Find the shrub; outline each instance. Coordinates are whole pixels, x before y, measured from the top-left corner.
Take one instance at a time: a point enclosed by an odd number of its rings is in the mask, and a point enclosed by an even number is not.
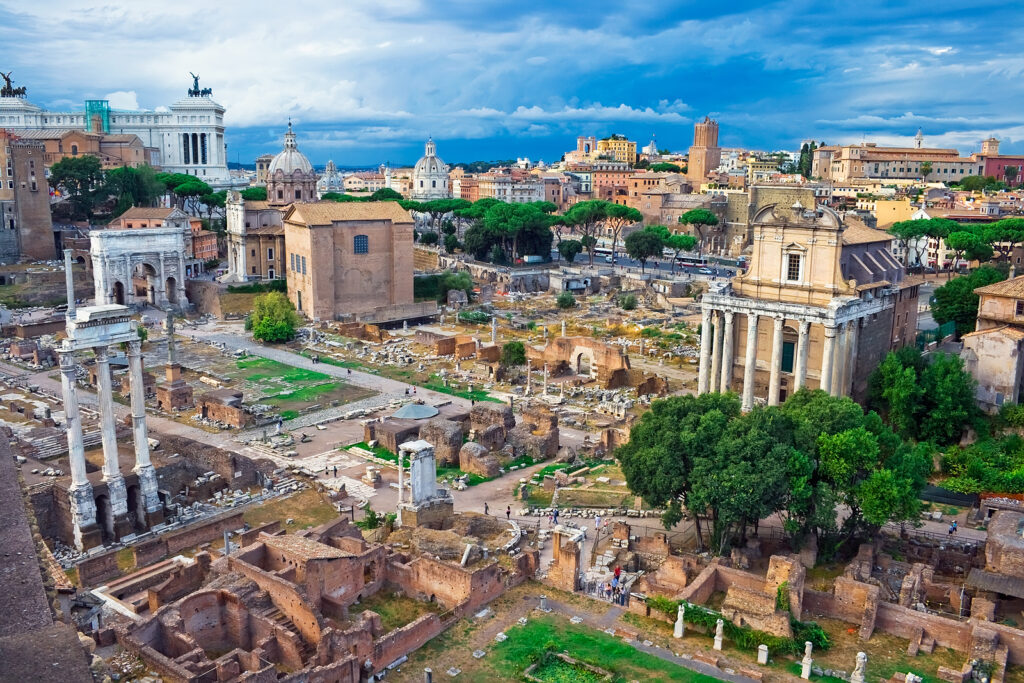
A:
[[[519,341],[511,341],[504,344],[502,348],[500,361],[501,365],[508,367],[526,365],[526,358],[525,347],[523,343]]]
[[[619,300],[619,305],[623,310],[630,311],[635,309],[637,305],[637,299],[635,295],[631,294],[623,295]]]
[[[573,308],[576,304],[575,298],[569,291],[562,291],[555,300],[559,308],[566,309]]]
[[[457,318],[461,321],[473,324],[485,324],[490,321],[491,317],[488,313],[481,311],[460,311]]]
[[[271,292],[255,298],[253,311],[250,315],[253,338],[272,343],[287,342],[294,338],[301,321],[292,304],[285,295],[279,292]]]

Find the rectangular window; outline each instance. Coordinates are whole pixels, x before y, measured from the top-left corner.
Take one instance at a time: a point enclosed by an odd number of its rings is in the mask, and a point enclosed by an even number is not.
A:
[[[801,256],[797,254],[787,254],[786,275],[786,281],[799,282],[801,273]]]
[[[251,257],[255,258],[256,254],[256,250],[255,249],[251,249]]]
[[[304,276],[307,272],[307,261],[305,256],[301,256],[301,271]]]
[[[273,260],[274,256],[274,252],[273,248],[268,248],[267,251],[267,259],[269,260]]]
[[[291,253],[289,258],[290,262],[290,270],[295,271],[295,254]]]
[[[1024,316],[1024,300],[1017,300],[1015,303],[1015,316]]]
[[[354,238],[354,254],[368,254],[368,235],[356,235]]]

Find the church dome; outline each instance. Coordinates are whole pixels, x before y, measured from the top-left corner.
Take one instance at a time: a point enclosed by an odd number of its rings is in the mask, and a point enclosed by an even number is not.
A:
[[[307,174],[311,174],[314,170],[307,157],[297,149],[296,138],[290,120],[287,133],[285,134],[284,149],[273,158],[268,170],[268,174],[273,175],[279,170],[288,176],[297,171]]]
[[[413,199],[421,201],[445,198],[449,197],[448,177],[449,167],[436,154],[436,144],[429,138],[425,147],[425,154],[416,164],[413,170],[413,185],[411,195]]]
[[[414,168],[414,172],[422,175],[443,173],[447,175],[448,169],[447,165],[436,155],[436,144],[430,139],[427,140],[425,154],[416,164]]]

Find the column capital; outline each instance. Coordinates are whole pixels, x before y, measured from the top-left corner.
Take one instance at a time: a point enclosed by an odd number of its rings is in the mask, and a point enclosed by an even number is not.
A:
[[[141,339],[140,339],[127,342],[128,346],[128,355],[137,355],[141,353]]]
[[[725,309],[724,312],[725,320],[731,323],[734,318],[735,312],[731,309]]]
[[[108,346],[96,346],[98,347],[93,347],[93,351],[96,357],[97,362],[108,362]]]
[[[810,325],[810,321],[802,320],[799,323],[799,334],[807,334],[809,330]]]
[[[777,317],[773,318],[773,322],[774,330],[778,331],[782,329],[786,318]]]
[[[825,337],[835,338],[837,331],[837,326],[834,324],[831,325],[827,324],[824,327]]]

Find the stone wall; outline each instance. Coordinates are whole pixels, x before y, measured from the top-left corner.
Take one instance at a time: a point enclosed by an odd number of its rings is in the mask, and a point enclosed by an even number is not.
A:
[[[181,530],[169,533],[162,537],[166,545],[166,554],[174,555],[180,552],[217,539],[222,537],[225,530],[233,531],[243,526],[243,511],[230,511],[222,514],[199,524],[193,525]]]
[[[89,558],[79,563],[78,568],[78,579],[80,587],[94,587],[100,585],[107,580],[120,575],[120,571],[117,565],[117,551],[111,551],[106,553]]]
[[[242,550],[239,554],[226,558],[230,569],[244,575],[253,581],[269,594],[274,605],[286,616],[290,619],[304,639],[310,643],[319,643],[322,633],[321,624],[310,602],[289,581],[262,570],[241,558],[245,557]]]
[[[444,626],[436,614],[426,614],[406,625],[396,629],[374,641],[372,661],[374,665],[373,671],[377,673],[401,657],[420,647],[443,631]]]
[[[441,418],[434,418],[424,423],[419,431],[419,438],[427,441],[434,446],[436,460],[439,465],[458,466],[459,462],[459,452],[463,444],[463,432],[461,423]]]

